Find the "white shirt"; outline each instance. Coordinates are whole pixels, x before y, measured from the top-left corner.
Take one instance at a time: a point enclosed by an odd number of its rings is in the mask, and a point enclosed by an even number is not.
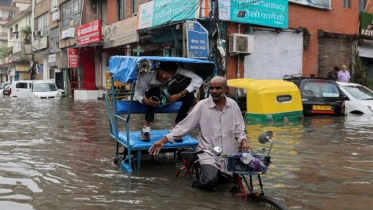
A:
[[[199,133],[198,137],[199,143],[198,148],[199,150],[206,149],[212,150],[215,146],[221,147],[224,153],[229,154],[236,152],[236,140],[239,146],[243,140],[246,140],[245,125],[241,111],[239,107],[235,101],[227,97],[226,98],[226,103],[223,110],[219,110],[210,95],[209,98],[202,100],[194,106],[192,110],[185,119],[178,123],[171,133],[166,135],[168,142],[173,143],[175,137],[179,138],[184,136],[192,131],[196,128],[199,128]],[[197,155],[201,160],[201,164],[208,164],[213,165],[220,170],[226,172],[225,158],[215,159],[205,153]]]
[[[135,93],[134,97],[142,104],[142,100],[145,96],[145,91],[152,88],[159,87],[163,88],[167,86],[169,81],[175,76],[179,74],[191,78],[191,82],[186,89],[189,93],[196,89],[197,89],[201,86],[203,82],[202,78],[193,72],[179,67],[178,69],[172,77],[165,82],[163,83],[159,82],[156,78],[158,70],[151,73],[142,73],[138,79],[137,82],[135,89]]]

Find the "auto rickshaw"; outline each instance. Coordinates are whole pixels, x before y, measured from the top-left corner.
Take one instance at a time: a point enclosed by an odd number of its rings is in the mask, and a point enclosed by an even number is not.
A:
[[[229,96],[235,95],[233,98],[237,101],[244,116],[245,123],[249,124],[253,123],[294,122],[298,122],[303,119],[303,111],[300,93],[298,88],[294,83],[281,80],[259,80],[247,78],[242,79],[234,79],[228,80],[228,85],[230,89]],[[233,92],[235,88],[236,92]]]

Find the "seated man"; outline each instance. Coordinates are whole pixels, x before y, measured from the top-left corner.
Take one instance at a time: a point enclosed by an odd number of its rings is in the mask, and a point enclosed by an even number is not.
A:
[[[162,105],[160,100],[161,98],[161,94],[166,90],[169,95],[167,99],[167,103],[173,103],[180,100],[182,103],[172,128],[186,117],[189,110],[193,104],[194,100],[194,95],[193,91],[201,86],[203,82],[202,78],[201,78],[193,72],[179,67],[177,63],[173,62],[161,62],[159,69],[152,73],[142,73],[137,82],[135,90],[135,98],[141,103],[147,105],[147,108],[145,116],[145,123],[140,135],[140,140],[145,141],[150,141],[150,123],[154,121],[155,108]],[[175,141],[182,141],[181,137]],[[172,83],[171,87],[168,83]]]
[[[236,152],[236,140],[243,150],[247,150],[251,147],[246,143],[245,124],[240,109],[235,101],[225,96],[227,88],[227,83],[224,77],[217,76],[212,79],[210,85],[210,90],[211,96],[197,103],[193,109],[185,119],[179,123],[177,125],[172,131],[160,140],[154,143],[149,150],[150,155],[157,155],[164,145],[168,142],[173,143],[175,138],[179,138],[187,134],[197,128],[199,128],[199,134],[198,138],[199,142],[198,149],[207,149],[211,150],[216,146],[220,146],[225,154],[234,153]],[[224,158],[218,159],[211,159],[209,155],[205,153],[202,153],[197,155],[200,160],[202,177],[198,180],[195,180],[192,186],[207,190],[211,190],[218,185],[219,172],[228,172]]]

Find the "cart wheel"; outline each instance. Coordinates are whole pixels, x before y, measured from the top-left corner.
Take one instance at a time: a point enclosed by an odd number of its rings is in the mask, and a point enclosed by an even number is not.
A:
[[[121,164],[121,163],[123,159],[120,157],[118,156],[114,158],[113,159],[114,164],[118,165]]]

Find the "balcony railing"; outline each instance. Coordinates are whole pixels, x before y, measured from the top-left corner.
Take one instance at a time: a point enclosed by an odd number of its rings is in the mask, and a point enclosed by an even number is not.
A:
[[[13,17],[0,17],[0,21],[9,21],[13,19]]]

